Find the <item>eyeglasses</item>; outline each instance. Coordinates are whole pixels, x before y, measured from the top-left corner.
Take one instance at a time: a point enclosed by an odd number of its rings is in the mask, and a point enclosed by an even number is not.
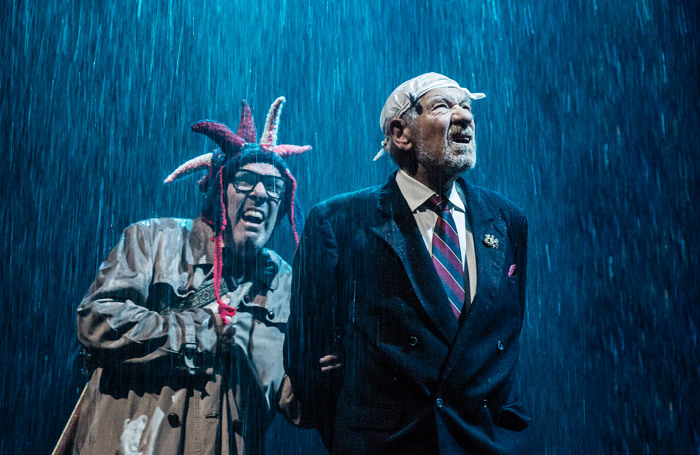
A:
[[[268,197],[274,201],[278,201],[281,199],[286,187],[286,183],[284,179],[280,177],[272,175],[265,175],[244,169],[240,169],[234,174],[233,184],[234,188],[238,191],[247,193],[253,190],[259,182],[262,182]]]

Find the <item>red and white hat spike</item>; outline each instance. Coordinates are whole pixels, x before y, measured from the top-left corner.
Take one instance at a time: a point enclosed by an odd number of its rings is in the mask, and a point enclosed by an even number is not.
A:
[[[201,170],[209,170],[211,167],[211,161],[214,153],[208,153],[189,160],[181,165],[164,180],[164,183],[170,183],[177,179]]]
[[[215,142],[226,155],[240,153],[245,143],[256,143],[256,131],[250,107],[245,100],[243,100],[240,120],[237,132],[233,133],[226,125],[214,121],[206,120],[195,123],[192,127],[192,131],[204,134]],[[277,154],[282,158],[303,153],[311,149],[311,146],[300,146],[288,144],[277,145],[277,134],[282,107],[285,101],[285,97],[279,97],[272,103],[267,116],[262,138],[260,142],[261,147]],[[163,183],[171,183],[175,180],[202,170],[210,171],[213,154],[208,153],[184,162],[165,179]]]
[[[261,136],[260,146],[267,149],[271,149],[276,146],[277,136],[280,117],[283,105],[286,100],[284,97],[278,97],[272,104],[267,115],[262,137]]]

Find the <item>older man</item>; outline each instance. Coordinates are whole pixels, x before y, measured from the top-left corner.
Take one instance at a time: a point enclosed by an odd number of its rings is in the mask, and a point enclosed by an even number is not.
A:
[[[195,220],[166,218],[143,221],[127,227],[118,245],[110,254],[77,311],[78,338],[86,350],[93,373],[65,436],[59,445],[59,452],[90,454],[204,454],[263,453],[264,432],[278,407],[288,410],[293,403],[282,363],[282,350],[291,282],[291,268],[278,254],[264,247],[281,218],[288,215],[294,224],[294,180],[282,157],[305,151],[310,148],[276,144],[278,120],[284,98],[280,98],[273,104],[259,145],[249,106],[244,102],[237,134],[218,122],[205,121],[195,124],[192,130],[208,135],[221,149],[183,164],[166,182],[199,169],[209,171],[199,184],[206,193],[201,216]]]
[[[475,127],[471,102],[484,94],[471,93],[443,75],[427,73],[401,84],[387,100],[379,120],[385,135],[384,148],[400,168],[385,185],[339,196],[319,204],[311,211],[295,260],[291,309],[286,344],[286,368],[311,424],[319,429],[329,450],[335,454],[357,453],[374,454],[510,454],[526,452],[524,434],[529,420],[519,401],[516,381],[520,333],[525,309],[525,285],[527,223],[524,213],[500,194],[468,184],[460,175],[476,164]],[[325,377],[317,371],[318,358],[330,349],[342,356],[343,369]]]

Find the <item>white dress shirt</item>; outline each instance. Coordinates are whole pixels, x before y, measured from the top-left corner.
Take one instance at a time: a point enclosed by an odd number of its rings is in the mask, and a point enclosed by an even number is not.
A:
[[[432,245],[433,231],[438,219],[438,213],[426,207],[425,202],[435,195],[436,193],[400,169],[396,175],[396,182],[412,213],[422,236],[429,255],[432,255]],[[462,263],[467,264],[470,294],[470,303],[475,298],[477,282],[475,249],[474,245],[473,236],[466,212],[465,206],[453,183],[451,187],[447,192],[449,208],[456,225],[459,239]]]

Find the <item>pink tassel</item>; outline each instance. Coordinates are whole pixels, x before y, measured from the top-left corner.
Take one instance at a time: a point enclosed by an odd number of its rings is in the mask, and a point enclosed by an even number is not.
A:
[[[292,175],[290,171],[286,168],[286,176],[291,180],[292,184],[291,198],[290,209],[290,220],[295,241],[295,246],[298,246],[299,242],[299,238],[295,221],[295,208],[294,201],[297,184],[295,179]]]
[[[236,309],[223,302],[220,295],[220,288],[222,276],[223,261],[222,242],[223,236],[227,223],[227,217],[226,208],[224,202],[223,172],[219,172],[220,195],[220,199],[222,218],[221,232],[210,240],[214,242],[214,287],[215,297],[218,304],[219,313],[225,325],[229,323],[226,317],[233,317],[236,313]]]

